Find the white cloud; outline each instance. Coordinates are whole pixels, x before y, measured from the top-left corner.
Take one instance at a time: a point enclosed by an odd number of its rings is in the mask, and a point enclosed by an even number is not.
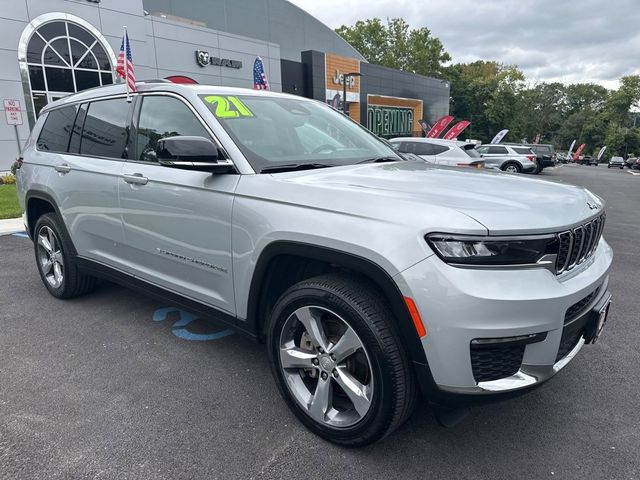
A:
[[[455,62],[466,62],[481,59],[519,65],[530,81],[593,82],[615,89],[621,76],[640,73],[640,10],[637,0],[583,0],[579,1],[553,0],[458,0],[454,2],[427,0],[289,0],[333,28],[345,24],[352,24],[361,19],[403,17],[415,28],[426,26],[441,40]]]

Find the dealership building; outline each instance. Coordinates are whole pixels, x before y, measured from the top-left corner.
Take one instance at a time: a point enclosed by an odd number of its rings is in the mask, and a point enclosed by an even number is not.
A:
[[[338,104],[342,97],[344,74],[354,73],[360,76],[346,76],[346,106],[351,117],[379,135],[388,136],[408,135],[420,131],[420,119],[431,123],[449,111],[449,82],[371,64],[331,29],[304,11],[284,0],[12,0],[2,2],[0,13],[0,90],[6,118],[0,120],[0,170],[6,170],[18,155],[18,140],[24,142],[42,107],[49,102],[73,92],[118,81],[113,72],[125,25],[129,36],[137,80],[169,78],[177,81],[251,88],[253,84],[253,65],[257,56],[262,58],[270,89]]]

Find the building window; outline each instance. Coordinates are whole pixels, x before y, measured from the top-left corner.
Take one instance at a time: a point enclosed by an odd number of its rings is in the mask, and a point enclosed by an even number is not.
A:
[[[62,18],[55,18],[55,14],[45,14],[31,22],[24,31],[21,40],[19,52],[25,96],[30,122],[34,122],[42,108],[48,103],[75,92],[98,86],[114,83],[113,69],[114,55],[108,44],[96,29],[83,20],[68,14],[62,14]]]

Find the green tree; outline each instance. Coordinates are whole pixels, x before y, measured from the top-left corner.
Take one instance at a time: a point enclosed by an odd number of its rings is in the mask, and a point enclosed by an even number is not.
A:
[[[441,76],[443,64],[451,60],[450,56],[445,50],[440,40],[432,35],[429,29],[425,28],[411,29],[406,21],[400,18],[387,19],[385,26],[379,18],[375,18],[362,21],[358,21],[352,26],[343,25],[336,29],[337,33],[363,55],[367,61],[373,63],[409,72],[430,76]]]
[[[451,89],[451,114],[461,119],[466,119],[472,122],[468,136],[488,142],[500,130],[504,128],[511,128],[514,121],[519,103],[519,93],[523,87],[524,75],[517,67],[496,62],[477,61],[469,64],[455,64],[444,69],[444,76],[450,81]],[[517,132],[510,132],[511,138],[519,140]]]

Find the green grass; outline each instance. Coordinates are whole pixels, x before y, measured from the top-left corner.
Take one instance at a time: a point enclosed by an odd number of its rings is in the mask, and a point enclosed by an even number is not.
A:
[[[15,218],[21,216],[22,212],[19,205],[16,194],[16,184],[10,185],[0,185],[0,219]]]

